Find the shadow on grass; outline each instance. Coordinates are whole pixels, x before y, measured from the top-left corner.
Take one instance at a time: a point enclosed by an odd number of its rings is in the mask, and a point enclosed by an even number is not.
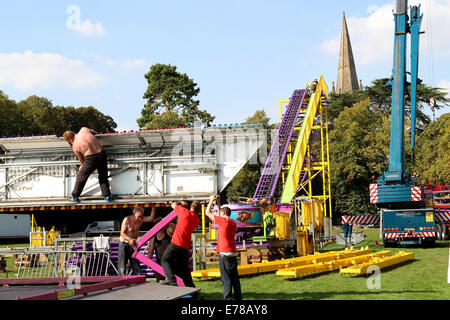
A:
[[[370,300],[375,299],[398,300],[391,297],[386,297],[386,295],[399,294],[425,294],[436,293],[437,291],[426,290],[408,291],[409,292],[401,291],[379,290],[375,289],[365,291],[338,291],[316,292],[290,293],[265,293],[243,292],[243,296],[244,300],[277,300],[281,301],[296,300],[319,300],[334,299],[338,300],[350,298],[347,296],[354,296],[349,300]],[[222,295],[221,294],[207,293],[202,293],[204,300],[223,300]],[[400,301],[402,298],[398,298]]]
[[[399,291],[379,290],[373,289],[375,290],[359,291],[339,291],[315,292],[293,293],[243,293],[244,299],[255,300],[313,300],[336,299],[348,299],[348,295],[355,296],[350,300],[368,300],[373,298],[376,299],[386,299],[386,295],[397,294],[405,294],[405,291]],[[413,294],[422,293],[427,294],[431,293],[435,293],[437,291],[408,291],[408,294],[415,293]],[[362,298],[358,298],[359,295]]]

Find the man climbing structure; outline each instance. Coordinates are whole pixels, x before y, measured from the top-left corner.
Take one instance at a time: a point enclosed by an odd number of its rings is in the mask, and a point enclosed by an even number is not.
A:
[[[111,201],[111,196],[110,187],[108,179],[107,155],[103,148],[94,135],[98,133],[89,128],[83,127],[77,134],[72,131],[66,131],[63,136],[64,141],[66,141],[71,145],[73,150],[81,164],[72,193],[71,201],[76,203],[80,202],[79,198],[88,179],[92,172],[97,169],[98,173],[98,177],[102,195],[107,201]]]

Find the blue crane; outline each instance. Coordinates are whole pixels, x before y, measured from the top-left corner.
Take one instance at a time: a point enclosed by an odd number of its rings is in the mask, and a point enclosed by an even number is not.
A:
[[[411,91],[411,145],[412,155],[414,152],[415,130],[415,119],[416,97],[418,78],[419,39],[421,23],[423,17],[420,13],[420,5],[410,7],[410,17],[408,17],[407,10],[408,4],[408,0],[397,0],[397,5],[395,14],[395,27],[394,60],[393,75],[391,79],[392,91],[391,125],[390,142],[389,169],[385,171],[377,182],[378,200],[377,204],[381,207],[400,208],[411,202],[421,202],[416,200],[420,197],[415,197],[417,188],[413,177],[408,174],[405,169],[404,137],[405,125],[405,94],[408,83],[407,80],[406,61],[407,45],[407,34],[411,33],[411,75],[410,79]]]
[[[395,32],[393,74],[390,83],[392,87],[391,123],[390,142],[389,167],[376,183],[370,185],[370,194],[371,200],[380,210],[380,225],[383,236],[383,242],[386,247],[399,244],[405,245],[412,244],[435,245],[435,224],[433,212],[433,208],[426,208],[423,186],[416,185],[415,178],[408,174],[405,169],[405,148],[404,144],[405,128],[405,92],[410,84],[411,110],[411,151],[414,155],[415,127],[416,97],[418,80],[419,41],[422,18],[420,6],[411,6],[408,17],[408,0],[397,0],[395,14]],[[406,67],[407,57],[407,34],[411,34],[411,60],[410,83],[408,83]]]

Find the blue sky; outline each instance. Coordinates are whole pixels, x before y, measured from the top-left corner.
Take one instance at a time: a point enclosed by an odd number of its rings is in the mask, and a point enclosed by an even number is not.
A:
[[[216,117],[215,123],[235,123],[243,121],[259,109],[264,109],[275,123],[279,118],[279,100],[289,98],[292,92],[317,76],[323,75],[330,88],[337,75],[339,42],[343,7],[346,14],[359,77],[366,86],[374,79],[391,76],[393,35],[393,1],[298,1],[293,0],[277,1],[199,1],[192,0],[148,1],[76,1],[24,1],[4,2],[0,14],[0,29],[2,41],[0,52],[0,89],[17,102],[33,94],[51,99],[54,105],[93,106],[114,118],[120,131],[137,129],[136,121],[144,104],[142,97],[147,85],[144,75],[154,63],[163,63],[177,66],[179,72],[185,73],[197,83],[201,91],[198,97],[202,107]],[[425,0],[421,2],[425,18],[422,30],[433,30],[422,37],[420,76],[426,83],[450,89],[449,43],[444,30],[450,30],[450,0]],[[432,24],[428,24],[430,13]]]

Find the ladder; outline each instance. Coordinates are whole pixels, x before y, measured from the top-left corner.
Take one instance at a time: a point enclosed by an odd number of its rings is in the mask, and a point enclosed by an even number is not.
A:
[[[278,132],[270,151],[268,158],[264,167],[253,198],[258,199],[267,198],[271,198],[274,193],[287,151],[293,135],[295,126],[298,121],[301,114],[300,110],[307,107],[309,95],[307,91],[303,89],[294,91],[281,122]]]

